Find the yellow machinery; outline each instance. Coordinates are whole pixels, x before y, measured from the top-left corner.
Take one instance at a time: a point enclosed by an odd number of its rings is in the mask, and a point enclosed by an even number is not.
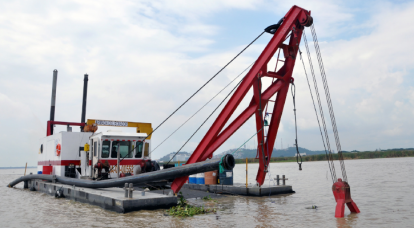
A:
[[[88,119],[87,121],[87,125],[92,125],[96,124],[96,126],[106,126],[125,127],[135,127],[137,133],[147,133],[148,136],[153,130],[152,125],[153,124],[149,123],[132,122],[122,121],[104,120]],[[147,138],[150,139],[151,139],[151,135]]]

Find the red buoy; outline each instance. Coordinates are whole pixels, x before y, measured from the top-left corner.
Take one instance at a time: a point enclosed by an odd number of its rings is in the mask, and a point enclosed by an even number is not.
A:
[[[354,213],[360,213],[359,209],[351,197],[350,188],[349,184],[347,182],[343,182],[341,178],[338,178],[338,181],[333,184],[332,189],[337,204],[335,212],[335,217],[340,218],[344,217],[345,203],[346,203],[350,211]]]

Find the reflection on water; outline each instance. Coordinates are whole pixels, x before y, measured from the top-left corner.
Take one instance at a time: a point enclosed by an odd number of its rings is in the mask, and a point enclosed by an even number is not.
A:
[[[103,227],[229,227],[237,226],[242,227],[411,227],[414,222],[413,213],[414,195],[412,191],[414,184],[412,176],[414,172],[414,158],[392,158],[388,159],[378,159],[345,161],[353,199],[361,210],[361,214],[351,214],[347,208],[344,218],[334,218],[335,201],[331,189],[332,181],[327,178],[328,162],[309,162],[303,164],[303,171],[299,171],[296,163],[272,163],[270,167],[270,174],[273,179],[277,175],[285,175],[288,179],[287,184],[293,185],[293,189],[297,193],[268,197],[247,197],[231,196],[218,199],[217,208],[222,208],[215,214],[201,215],[184,219],[164,215],[166,210],[141,211],[124,214],[120,214],[104,210],[99,207],[63,199],[57,199],[42,193],[23,190],[23,184],[19,184],[15,189],[6,188],[7,183],[25,173],[23,169],[12,169],[0,170],[0,197],[2,204],[0,208],[0,221],[3,227],[67,227],[80,226]],[[234,182],[239,183],[245,183],[245,165],[236,165],[234,172]],[[249,164],[249,183],[254,184],[258,164]],[[315,210],[304,208],[316,204],[319,208]],[[200,200],[191,199],[190,202],[200,204]],[[31,168],[28,173],[37,171]],[[265,183],[269,186],[269,178]]]

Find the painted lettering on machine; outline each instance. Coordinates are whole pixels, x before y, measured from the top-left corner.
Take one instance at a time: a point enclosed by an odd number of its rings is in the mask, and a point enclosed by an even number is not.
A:
[[[103,120],[96,120],[96,124],[98,125],[109,126],[113,126],[128,127],[128,122],[123,121],[119,121]]]
[[[120,173],[133,173],[133,165],[120,165]],[[117,165],[111,165],[110,168],[110,173],[117,173]]]

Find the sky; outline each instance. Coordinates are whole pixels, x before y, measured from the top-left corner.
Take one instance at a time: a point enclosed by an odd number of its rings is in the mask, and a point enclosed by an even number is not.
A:
[[[83,75],[89,74],[87,119],[102,119],[153,123],[154,129],[181,104],[269,25],[277,23],[294,4],[311,11],[322,54],[340,139],[343,150],[369,150],[414,147],[414,71],[413,44],[414,28],[411,24],[414,13],[414,1],[333,1],[329,0],[311,1],[218,0],[202,1],[177,0],[125,1],[10,1],[0,0],[0,130],[0,166],[13,166],[36,165],[40,139],[46,135],[46,122],[49,118],[53,69],[58,69],[58,77],[55,119],[60,121],[79,122],[81,118]],[[265,34],[152,135],[152,150],[188,118],[255,61],[271,38],[271,34]],[[322,150],[323,146],[302,64],[298,58],[293,74],[295,79],[299,146],[313,150]],[[234,82],[175,134],[153,152],[152,157],[156,159],[178,150],[238,82]],[[295,136],[292,97],[288,94],[275,149],[285,148],[294,144]],[[216,151],[220,152],[238,147],[255,133],[255,119],[251,119]],[[217,111],[182,150],[189,152],[194,150],[217,116]],[[329,132],[331,128],[322,84],[318,81]],[[317,66],[310,31],[307,27],[306,32],[312,53],[313,65]],[[249,104],[251,92],[236,111],[235,115]],[[247,143],[247,148],[254,148],[255,139]],[[272,59],[268,67],[274,67],[276,59]],[[66,127],[56,127],[55,131],[64,131]],[[134,132],[134,129],[126,128],[122,131]],[[315,69],[317,78],[320,78],[319,69]],[[299,48],[306,50],[302,41]],[[331,146],[335,142],[330,134]],[[305,61],[308,74],[309,64]],[[100,127],[104,131],[110,128]]]

